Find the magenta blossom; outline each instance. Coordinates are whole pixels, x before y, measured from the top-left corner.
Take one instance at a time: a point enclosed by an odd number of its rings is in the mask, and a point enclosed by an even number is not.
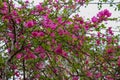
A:
[[[79,80],[79,77],[77,76],[73,76],[72,80]]]
[[[111,14],[109,11],[109,10],[106,9],[101,11],[97,14],[97,18],[98,17],[103,20],[104,20],[112,15]]]
[[[35,24],[36,23],[32,20],[25,22],[24,25],[26,28],[30,28],[34,26]]]
[[[113,48],[109,48],[108,50],[107,48],[107,53],[109,54],[114,52]]]
[[[99,71],[95,76],[96,78],[100,78],[102,75],[101,71],[100,73]]]
[[[10,32],[9,34],[8,32],[8,36],[12,39],[14,39],[14,34]]]
[[[56,53],[58,54],[62,54],[62,48],[60,43],[55,50]]]
[[[39,56],[41,59],[45,59],[46,58],[46,54],[44,53],[40,53]]]
[[[43,9],[41,4],[37,5],[36,4],[36,9],[40,11],[44,10]]]
[[[21,18],[16,18],[15,21],[17,24],[20,24],[21,20],[22,22]]]
[[[89,77],[92,77],[93,73],[92,75],[92,72],[88,71],[86,75]]]
[[[120,68],[120,57],[119,55],[117,63]]]
[[[20,53],[16,55],[16,58],[19,59],[22,57],[22,53]]]
[[[40,46],[38,46],[35,50],[35,52],[40,53],[44,53],[46,51]]]
[[[40,37],[44,36],[44,32],[40,31],[42,32],[38,32],[38,37]]]
[[[35,37],[39,36],[38,35],[38,33],[39,32],[36,31],[32,32],[32,36]]]
[[[92,20],[93,23],[97,23],[98,22],[98,18],[94,16],[93,16],[91,20]]]
[[[35,31],[33,31],[32,34],[33,37],[40,37],[44,36],[44,32],[40,31],[41,32]]]
[[[110,17],[111,16],[111,12],[110,14],[109,10],[105,9],[104,11],[104,15],[107,15],[105,16]]]

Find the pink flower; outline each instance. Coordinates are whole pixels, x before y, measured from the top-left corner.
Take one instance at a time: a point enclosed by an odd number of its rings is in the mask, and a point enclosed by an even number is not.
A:
[[[104,11],[104,15],[107,15],[105,16],[110,17],[111,16],[111,12],[110,14],[109,10],[105,9]]]
[[[12,13],[12,15],[17,16],[18,16],[18,14],[16,10],[13,10]]]
[[[101,71],[100,73],[99,71],[95,76],[96,78],[100,78],[102,75]]]
[[[17,24],[20,24],[21,20],[20,18],[16,18],[15,20]]]
[[[74,27],[75,30],[78,30],[79,28],[78,24],[77,26],[76,24]]]
[[[77,39],[77,36],[73,34],[72,37],[73,39]]]
[[[107,36],[107,38],[106,38],[109,45],[112,41],[112,36]]]
[[[101,18],[99,19],[102,20],[107,20],[105,19],[111,16],[111,12],[110,14],[109,10],[106,9],[101,11],[97,14],[97,17]]]
[[[36,59],[38,57],[36,55],[30,52],[29,54],[28,52],[28,58],[32,59]]]
[[[114,34],[112,30],[111,31],[112,27],[109,27],[108,30],[107,30],[110,35],[113,35]]]
[[[20,59],[22,57],[22,53],[18,53],[16,56],[17,59]]]
[[[44,19],[42,23],[43,23],[43,25],[47,28],[51,28],[52,30],[56,29],[57,25],[58,24],[55,24],[51,19],[50,20],[46,14],[45,16],[43,16]]]
[[[93,74],[89,71],[88,71],[86,75],[89,77],[92,77]]]
[[[8,28],[11,32],[14,28],[12,26],[8,26]]]
[[[8,13],[8,9],[6,7],[5,9],[1,9],[0,13],[1,12],[3,14],[7,14]]]
[[[57,25],[57,24],[52,23],[50,26],[50,27],[52,30],[56,29]]]
[[[55,68],[53,71],[55,73],[59,72],[57,71],[59,70]]]
[[[46,54],[44,53],[40,53],[39,55],[41,59],[45,59],[46,58]]]
[[[20,76],[20,74],[17,70],[14,74],[18,77]]]
[[[7,50],[9,54],[11,50],[11,49],[9,47]]]
[[[65,58],[66,57],[68,56],[67,52],[63,51],[62,50],[62,54]]]
[[[106,80],[115,80],[110,76],[112,75],[109,75],[105,76]]]
[[[37,78],[40,78],[40,74],[36,74],[35,77],[35,78],[39,79]]]
[[[51,37],[55,37],[55,33],[53,31],[50,35]]]
[[[34,37],[40,37],[44,36],[44,32],[40,31],[42,32],[34,31],[32,33],[33,38]]]
[[[120,68],[120,57],[119,55],[117,62],[117,63]]]
[[[25,3],[30,3],[28,2],[30,1],[26,0]]]
[[[64,30],[61,28],[60,27],[58,31],[59,35],[63,35],[64,34]]]
[[[67,22],[66,23],[66,24],[71,25],[73,23],[69,21]]]
[[[99,45],[100,45],[100,40],[96,40],[96,44]]]
[[[9,34],[8,32],[8,36],[13,39],[14,39],[14,34],[10,32]]]
[[[56,53],[58,54],[62,54],[62,50],[61,45],[60,43],[55,50]]]
[[[86,59],[85,64],[88,64],[89,62],[89,60],[87,60]]]
[[[10,68],[14,70],[18,68],[17,67],[16,65],[11,65]]]
[[[107,53],[109,54],[114,52],[113,48],[109,48],[108,50],[107,48]]]
[[[73,76],[72,80],[79,80],[79,77],[77,76]]]
[[[102,17],[104,16],[104,11],[100,11],[97,15],[97,17],[101,18]]]
[[[56,3],[58,3],[58,0],[55,0]]]
[[[37,5],[36,4],[36,9],[40,11],[44,10],[43,9],[41,4]]]
[[[9,12],[7,2],[2,2],[0,9],[0,13],[4,14],[8,14],[8,10]]]
[[[97,17],[93,16],[91,20],[92,20],[93,23],[97,23],[98,21]]]
[[[35,52],[40,53],[44,53],[46,51],[40,46],[38,46],[35,50]]]
[[[76,0],[76,2],[79,2],[81,0]]]
[[[89,26],[87,24],[85,27],[86,32],[89,28]]]
[[[39,69],[45,68],[45,67],[44,63],[40,62],[42,63],[36,63],[36,67]]]
[[[62,17],[61,16],[57,18],[58,23],[61,24],[62,22]]]
[[[38,35],[38,33],[39,32],[36,31],[32,32],[32,36],[35,37],[39,36]]]
[[[80,2],[80,3],[82,6],[85,1],[86,0],[76,0],[76,2]]]
[[[30,28],[34,26],[35,24],[36,23],[32,20],[25,22],[24,25],[26,28]]]
[[[7,2],[3,2],[3,8],[7,8],[8,6],[7,7]]]
[[[100,34],[102,33],[98,32],[97,35],[100,39],[101,34],[100,36]]]
[[[42,32],[38,32],[38,37],[44,36],[44,32],[40,31]]]
[[[118,48],[120,48],[120,45],[118,45]]]

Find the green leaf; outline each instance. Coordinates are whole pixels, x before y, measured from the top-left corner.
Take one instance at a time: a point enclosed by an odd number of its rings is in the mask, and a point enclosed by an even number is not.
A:
[[[118,4],[117,6],[118,8],[118,12],[120,9],[120,4]]]
[[[103,2],[107,2],[107,0],[103,0]]]
[[[66,14],[68,13],[66,8],[65,10],[64,8],[63,13]]]
[[[3,64],[4,62],[3,58],[0,56],[0,64]]]
[[[103,24],[102,23],[100,28],[105,28],[107,27]]]
[[[69,4],[72,4],[73,3],[72,0],[69,0]]]

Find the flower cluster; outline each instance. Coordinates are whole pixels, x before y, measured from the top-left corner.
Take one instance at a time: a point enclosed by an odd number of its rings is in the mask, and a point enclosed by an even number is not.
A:
[[[1,25],[0,30],[1,32],[0,37],[0,41],[4,42],[6,46],[3,46],[4,52],[2,52],[5,56],[0,55],[1,60],[0,65],[0,71],[5,71],[6,75],[1,75],[4,76],[1,80],[7,80],[3,78],[15,77],[25,80],[40,80],[44,79],[46,80],[50,79],[59,80],[90,80],[88,79],[95,80],[120,80],[119,68],[120,70],[120,57],[119,55],[120,51],[119,40],[119,36],[114,34],[112,27],[106,27],[103,22],[108,20],[111,16],[111,12],[107,9],[102,10],[90,19],[86,20],[78,14],[74,15],[71,14],[71,11],[75,12],[75,10],[86,2],[86,0],[48,0],[35,6],[31,8],[29,1],[23,2],[17,2],[21,5],[18,7],[15,6],[11,0],[9,3],[3,0],[2,5],[0,5],[0,17],[1,21],[0,22]],[[105,33],[102,32],[102,29],[104,29]],[[3,50],[0,50],[0,54],[1,52]]]

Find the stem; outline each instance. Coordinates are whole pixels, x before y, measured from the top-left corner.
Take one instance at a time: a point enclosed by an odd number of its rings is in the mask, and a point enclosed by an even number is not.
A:
[[[13,74],[13,80],[15,80],[15,78]],[[14,73],[14,69],[13,72]]]
[[[25,80],[25,61],[23,57],[23,80]]]

